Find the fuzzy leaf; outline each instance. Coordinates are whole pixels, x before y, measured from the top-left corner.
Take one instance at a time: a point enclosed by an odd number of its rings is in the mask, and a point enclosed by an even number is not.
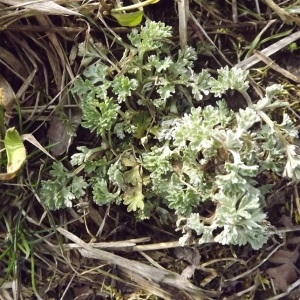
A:
[[[133,79],[129,79],[129,78],[123,75],[119,75],[121,76],[116,77],[113,82],[112,85],[113,89],[112,89],[115,94],[117,95],[118,103],[124,102],[127,98],[127,97],[131,96],[132,92],[132,90],[134,90],[138,87],[138,83],[137,80]]]
[[[161,22],[155,22],[147,20],[144,26],[141,26],[141,30],[139,33],[137,29],[133,29],[131,33],[128,36],[129,39],[134,47],[140,50],[138,51],[145,52],[160,49],[164,49],[165,47],[164,39],[171,37],[171,27],[166,25]]]
[[[208,82],[211,88],[211,92],[215,94],[216,97],[222,97],[220,96],[226,92],[226,91],[230,89],[239,91],[246,90],[248,89],[249,83],[247,79],[249,72],[241,69],[238,69],[234,67],[230,70],[228,66],[225,67],[218,70],[218,78],[216,79],[212,77],[210,78],[209,82]]]
[[[115,104],[112,98],[107,98],[102,102],[100,102],[96,99],[88,100],[84,102],[82,106],[83,110],[83,114],[82,119],[83,119],[82,126],[91,130],[91,131],[95,131],[99,134],[102,134],[110,130],[114,123],[116,122],[118,114],[117,110],[120,108],[119,105]]]
[[[104,205],[108,205],[118,200],[119,200],[119,192],[113,193],[109,192],[106,180],[102,178],[98,178],[93,184],[92,186],[93,200],[95,203],[101,206]]]

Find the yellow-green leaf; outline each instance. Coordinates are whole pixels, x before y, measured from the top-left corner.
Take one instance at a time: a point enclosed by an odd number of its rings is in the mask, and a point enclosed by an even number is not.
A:
[[[121,160],[123,165],[127,167],[133,167],[139,165],[139,164],[134,156],[134,155],[126,153],[122,156]]]
[[[140,172],[140,167],[141,166],[137,165],[130,170],[124,173],[124,179],[126,183],[130,183],[134,186],[135,186],[139,183],[137,182],[141,182],[142,180]]]
[[[132,187],[128,187],[125,192],[123,197],[125,206],[126,205],[128,205],[127,210],[128,212],[132,211],[136,211],[138,209],[144,209],[144,196],[142,192],[142,184],[138,182],[137,186],[130,188]]]
[[[0,173],[0,180],[9,180],[14,178],[24,162],[26,158],[26,150],[21,137],[16,129],[14,127],[7,130],[6,135],[4,141],[4,145],[6,150],[7,158],[7,173]]]
[[[121,26],[125,26],[132,27],[139,25],[142,21],[143,17],[143,11],[135,11],[137,12],[123,13],[111,13],[111,14],[118,22]]]

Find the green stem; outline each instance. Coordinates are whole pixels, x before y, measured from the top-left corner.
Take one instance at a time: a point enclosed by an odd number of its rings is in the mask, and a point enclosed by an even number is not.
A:
[[[143,77],[142,68],[141,66],[138,71],[137,72],[137,79],[139,82],[140,83],[144,82],[143,81]],[[138,58],[140,65],[143,66],[144,51],[140,50],[139,52],[138,50]]]

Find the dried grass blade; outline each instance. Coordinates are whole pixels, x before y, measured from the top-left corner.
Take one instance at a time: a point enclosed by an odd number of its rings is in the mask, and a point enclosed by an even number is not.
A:
[[[4,64],[11,70],[12,70],[20,76],[20,77],[25,78],[26,78],[28,73],[24,67],[23,63],[12,53],[10,52],[6,49],[1,46],[0,47],[0,63],[2,60]]]
[[[5,0],[1,0],[0,3],[6,4],[11,6],[10,9],[17,9],[21,7],[23,7],[29,10],[33,11],[37,11],[41,13],[49,14],[54,15],[52,14],[61,15],[74,15],[81,16],[81,14],[77,12],[67,8],[55,3],[54,1],[45,0],[35,1]]]
[[[47,155],[52,159],[55,160],[55,158],[47,151],[45,149],[36,139],[32,134],[23,134],[22,137],[23,140],[26,140],[32,144],[36,147],[41,151]]]
[[[255,50],[254,53],[258,58],[271,68],[284,76],[295,82],[300,83],[300,77],[294,75],[288,71],[286,69],[282,68],[271,59],[259,51]]]
[[[65,67],[73,80],[74,76],[68,62],[67,57],[55,33],[50,33],[46,36],[49,38],[51,44],[55,50],[58,56],[60,63],[64,70]],[[42,26],[46,26],[50,27],[54,25],[53,24],[48,16],[36,16],[36,17],[38,21]],[[58,83],[57,84],[59,88],[62,88],[62,74],[56,74],[56,76],[60,78],[60,82]],[[61,70],[58,71],[61,73]]]

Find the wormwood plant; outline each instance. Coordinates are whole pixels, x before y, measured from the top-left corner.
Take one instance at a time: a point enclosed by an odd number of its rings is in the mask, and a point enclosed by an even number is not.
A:
[[[263,208],[265,195],[272,187],[262,181],[262,173],[288,177],[294,180],[300,180],[300,160],[292,141],[298,134],[289,115],[284,114],[280,123],[271,120],[268,113],[289,104],[275,98],[282,92],[282,86],[275,84],[266,88],[265,96],[254,105],[247,92],[249,85],[247,80],[248,72],[240,69],[224,67],[219,70],[217,79],[204,70],[199,73],[194,72],[193,64],[197,57],[194,49],[189,47],[171,56],[171,28],[162,23],[146,22],[139,32],[135,28],[128,36],[131,46],[125,49],[123,57],[117,62],[110,59],[98,44],[80,45],[84,61],[90,64],[75,82],[72,92],[81,99],[82,117],[82,126],[97,134],[99,143],[93,147],[80,146],[70,161],[74,169],[68,171],[61,162],[55,162],[50,172],[52,179],[42,182],[40,197],[49,208],[54,210],[72,206],[75,199],[79,199],[88,193],[96,204],[103,205],[123,203],[141,219],[149,217],[152,212],[160,213],[162,221],[165,214],[174,213],[178,218],[178,226],[185,234],[181,240],[185,242],[193,229],[200,237],[200,242],[215,241],[225,244],[251,244],[254,249],[260,248],[267,239],[269,228]],[[238,91],[244,96],[247,108],[234,112],[227,106],[234,94],[229,90]],[[207,105],[204,97],[221,98],[215,105]]]

